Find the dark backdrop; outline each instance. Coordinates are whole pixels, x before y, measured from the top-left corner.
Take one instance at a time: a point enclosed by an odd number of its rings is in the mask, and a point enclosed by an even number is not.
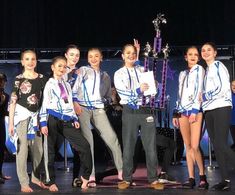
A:
[[[194,44],[199,45],[206,41],[213,41],[217,44],[234,44],[235,30],[235,0],[134,0],[53,0],[0,0],[0,48],[48,47],[63,47],[70,43],[76,43],[83,47],[97,46],[102,47],[118,47],[123,45],[124,43],[131,42],[134,37],[139,39],[143,44],[147,41],[151,42],[155,33],[152,21],[159,12],[164,13],[168,21],[168,23],[162,27],[162,32],[163,40],[171,45],[189,45]]]

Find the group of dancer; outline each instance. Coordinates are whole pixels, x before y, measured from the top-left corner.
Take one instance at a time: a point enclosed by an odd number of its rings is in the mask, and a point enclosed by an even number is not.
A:
[[[72,186],[76,186],[80,181],[81,189],[85,189],[96,186],[94,155],[94,144],[93,135],[91,130],[92,126],[96,129],[110,151],[117,171],[118,189],[126,189],[134,184],[132,175],[134,170],[133,159],[137,138],[140,134],[146,156],[147,178],[151,188],[159,190],[164,189],[164,184],[159,182],[157,170],[158,165],[155,117],[152,108],[148,107],[151,97],[145,96],[146,105],[142,105],[143,93],[152,86],[140,81],[145,68],[139,64],[140,45],[136,39],[133,44],[124,45],[122,52],[123,66],[114,73],[114,84],[120,99],[122,107],[122,150],[117,136],[108,118],[105,110],[106,106],[112,104],[111,80],[108,74],[100,69],[103,57],[100,48],[89,48],[87,56],[89,65],[78,68],[76,66],[80,57],[80,49],[75,45],[68,45],[64,55],[53,58],[51,66],[52,73],[49,79],[35,71],[37,63],[36,53],[32,50],[22,51],[21,60],[23,72],[16,76],[9,104],[9,136],[18,137],[16,157],[16,168],[22,192],[33,192],[27,170],[28,147],[31,153],[32,167],[31,182],[43,188],[53,192],[58,191],[54,169],[55,147],[58,136],[61,135],[67,139],[71,145],[74,156],[73,161],[74,165]],[[206,71],[198,64],[199,58],[199,50],[193,46],[188,48],[185,55],[188,66],[187,70],[180,73],[179,80],[179,90],[176,109],[172,123],[181,130],[186,149],[186,154],[189,176],[189,180],[182,186],[186,188],[193,188],[195,184],[194,164],[198,165],[200,178],[199,189],[208,189],[209,185],[207,181],[204,167],[203,158],[199,148],[203,115],[210,138],[213,144],[216,157],[221,173],[221,182],[211,187],[216,190],[225,190],[230,189],[230,179],[226,164],[228,158],[235,165],[235,153],[228,147],[227,140],[229,129],[232,103],[228,70],[221,62],[215,60],[217,50],[213,43],[205,43],[201,49],[201,54],[208,66]],[[46,178],[42,182],[40,178],[41,170],[45,171]]]

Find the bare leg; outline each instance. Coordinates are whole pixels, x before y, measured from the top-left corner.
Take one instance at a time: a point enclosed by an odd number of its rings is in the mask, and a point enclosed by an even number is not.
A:
[[[186,157],[187,165],[189,176],[189,178],[193,178],[195,177],[194,172],[194,163],[195,161],[191,146],[191,136],[190,125],[188,119],[188,117],[182,115],[179,119],[180,127],[180,129],[183,139],[186,149]]]

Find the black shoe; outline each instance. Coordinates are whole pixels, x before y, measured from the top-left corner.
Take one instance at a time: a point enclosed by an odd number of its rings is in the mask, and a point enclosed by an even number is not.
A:
[[[82,183],[81,179],[77,178],[74,178],[72,183],[72,187],[81,187]]]
[[[207,190],[209,187],[209,183],[207,182],[206,175],[200,175],[200,182],[198,186],[198,189],[201,190]]]
[[[182,188],[185,189],[193,189],[195,185],[196,185],[195,180],[194,178],[189,178],[188,181],[182,184]]]
[[[5,179],[1,177],[0,178],[0,184],[4,184],[5,183]]]
[[[223,191],[230,190],[231,188],[231,183],[227,181],[224,180],[220,182],[221,183],[216,184],[211,188],[212,190]]]
[[[209,187],[209,183],[206,181],[200,181],[199,186],[198,184],[198,189],[201,190],[207,190]]]

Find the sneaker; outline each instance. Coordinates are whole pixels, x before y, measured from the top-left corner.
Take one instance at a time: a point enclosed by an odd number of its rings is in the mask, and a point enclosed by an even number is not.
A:
[[[189,178],[188,181],[182,184],[182,188],[185,189],[193,189],[195,185],[196,185],[195,180],[194,178]]]
[[[122,182],[118,182],[118,189],[124,190],[125,189],[129,188],[130,186],[130,182],[126,181],[120,181]]]
[[[213,190],[224,191],[232,189],[231,188],[231,183],[227,181],[224,180],[219,183],[214,185],[211,189]]]
[[[159,180],[158,178],[159,183],[164,183],[162,184],[167,183],[177,183],[177,182],[174,177],[171,176],[165,173],[161,173],[159,176]]]
[[[77,178],[74,178],[72,183],[72,187],[81,187],[82,183],[81,179]]]
[[[164,188],[164,184],[157,181],[155,181],[151,183],[150,186],[152,188],[156,190],[163,190]]]

